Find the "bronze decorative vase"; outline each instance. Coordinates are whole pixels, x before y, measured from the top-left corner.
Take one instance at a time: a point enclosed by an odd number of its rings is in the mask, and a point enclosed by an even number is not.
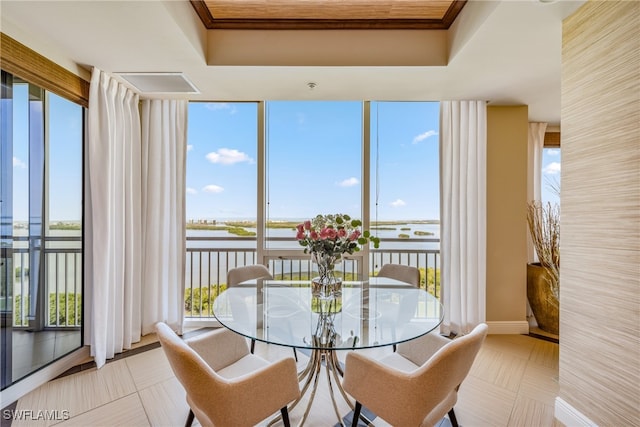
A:
[[[538,263],[527,264],[527,297],[534,316],[540,329],[551,334],[559,335],[559,303],[553,294],[551,287],[552,279],[547,270]]]

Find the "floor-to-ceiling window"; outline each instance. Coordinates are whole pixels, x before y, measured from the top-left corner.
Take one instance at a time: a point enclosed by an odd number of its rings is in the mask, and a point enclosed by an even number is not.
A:
[[[222,102],[191,102],[189,108],[186,183],[186,229],[187,237],[185,315],[195,318],[212,316],[211,303],[225,284],[227,270],[240,265],[254,264],[256,259],[257,163],[258,135],[258,104],[253,102],[242,103]]]
[[[561,161],[561,151],[560,147],[544,147],[542,153],[542,170],[541,201],[545,203],[549,202],[553,204],[560,204],[560,183]]]
[[[440,246],[439,123],[439,102],[371,102],[370,111],[370,147],[370,214],[373,233],[381,239],[380,249],[372,254],[370,270],[376,272],[385,263],[396,263],[414,265],[421,270],[421,285],[435,295],[440,296],[439,250]]]
[[[263,210],[265,218],[263,251],[264,257],[276,277],[285,277],[300,274],[309,274],[308,256],[302,254],[301,247],[295,239],[295,226],[302,221],[326,214],[346,214],[353,218],[363,219],[363,184],[364,103],[357,101],[270,101],[265,104],[265,171]],[[357,262],[344,259],[339,269],[344,273],[357,271]]]
[[[0,190],[1,239],[2,293],[0,304],[2,311],[2,389],[82,345],[82,201],[84,118],[83,107],[12,75],[2,70],[2,100],[0,116],[2,123],[0,158],[1,179]]]
[[[187,263],[185,315],[194,318],[211,318],[211,301],[226,287],[226,270],[235,266],[258,263],[266,264],[276,278],[305,278],[313,274],[313,265],[295,238],[295,225],[318,214],[343,213],[362,220],[366,228],[383,240],[379,249],[367,248],[342,261],[338,269],[347,278],[376,273],[382,263],[393,262],[413,265],[421,269],[423,287],[439,296],[439,167],[438,144],[439,102],[301,101],[190,103],[187,163]]]

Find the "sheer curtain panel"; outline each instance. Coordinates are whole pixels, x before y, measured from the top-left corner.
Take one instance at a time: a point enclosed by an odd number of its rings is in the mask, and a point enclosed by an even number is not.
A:
[[[91,78],[88,118],[88,150],[86,170],[86,212],[87,223],[85,253],[85,277],[90,291],[87,317],[90,330],[91,353],[98,367],[102,366],[106,360],[140,340],[141,322],[140,310],[141,294],[141,232],[140,121],[138,109],[138,95],[119,83],[103,72],[94,67]]]
[[[445,313],[442,329],[443,333],[467,334],[478,324],[484,322],[486,317],[486,137],[486,103],[482,101],[442,101],[440,108],[441,237],[441,265],[442,301]]]
[[[185,269],[185,173],[188,102],[183,100],[142,100],[142,203],[143,245],[142,334],[154,332],[154,324],[159,321],[163,321],[181,334],[183,319]]]
[[[87,342],[91,342],[91,353],[100,368],[108,359],[139,341],[142,335],[154,332],[154,323],[164,321],[181,333],[184,299],[185,212],[185,165],[187,121],[187,100],[144,100],[139,112],[139,96],[103,72],[94,68],[90,88],[86,182],[86,214],[85,274],[88,291],[84,299],[89,302],[84,322],[89,325]]]
[[[530,122],[528,126],[528,164],[527,187],[527,202],[541,200],[541,179],[542,159],[544,144],[544,137],[548,123]],[[528,238],[528,262],[537,262],[538,260],[529,234],[527,234]]]

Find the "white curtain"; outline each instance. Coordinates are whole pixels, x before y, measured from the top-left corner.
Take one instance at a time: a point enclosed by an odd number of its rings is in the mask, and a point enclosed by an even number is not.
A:
[[[541,200],[541,180],[542,158],[544,143],[544,138],[547,126],[547,123],[530,122],[528,129],[528,164],[527,187],[527,201],[529,202],[537,200]],[[528,262],[537,262],[538,260],[529,234],[527,232],[528,240]]]
[[[85,281],[87,285],[85,323],[89,325],[86,340],[91,343],[91,353],[98,367],[139,340],[142,335],[152,332],[155,322],[165,321],[181,333],[184,298],[185,204],[185,172],[187,101],[145,100],[142,104],[142,122],[138,96],[105,73],[94,68],[90,88],[86,182],[86,208]]]
[[[94,68],[91,79],[88,118],[87,187],[87,199],[86,208],[87,226],[85,250],[86,282],[91,290],[88,296],[90,309],[88,323],[90,330],[91,353],[100,368],[106,360],[140,340],[141,322],[140,310],[141,254],[141,231],[140,122],[138,108],[138,96],[103,72]]]
[[[441,274],[442,292],[441,299],[444,306],[444,319],[441,329],[443,333],[467,334],[478,324],[485,321],[486,315],[486,101],[442,101],[440,107],[441,240]]]
[[[184,273],[185,239],[185,172],[188,102],[183,100],[143,100],[142,105],[142,188],[143,247],[142,334],[152,333],[155,322],[164,321],[180,333],[182,332],[185,271]]]

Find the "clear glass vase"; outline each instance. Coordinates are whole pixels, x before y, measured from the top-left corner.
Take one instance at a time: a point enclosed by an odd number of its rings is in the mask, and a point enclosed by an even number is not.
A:
[[[342,279],[335,277],[334,269],[337,257],[322,253],[312,252],[312,261],[317,264],[319,276],[313,278],[311,282],[312,288],[312,294],[314,297],[327,298],[332,298],[341,296],[342,284]]]

